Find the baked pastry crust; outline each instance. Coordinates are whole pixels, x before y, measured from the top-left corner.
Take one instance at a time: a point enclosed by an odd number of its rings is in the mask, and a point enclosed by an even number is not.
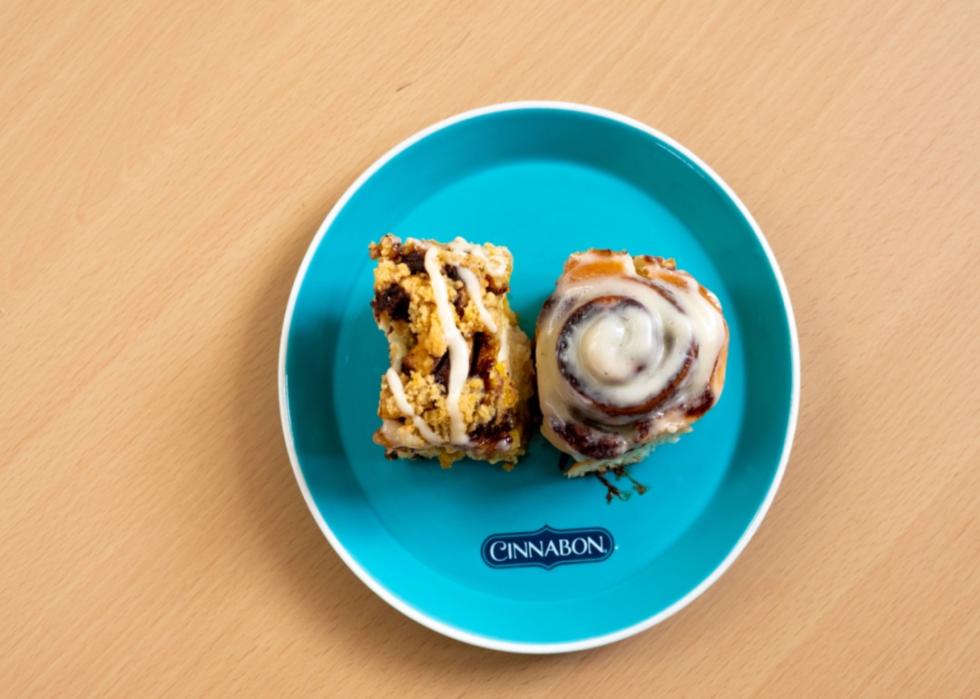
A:
[[[508,249],[490,244],[474,245],[460,238],[446,244],[431,240],[401,239],[389,234],[370,246],[370,256],[375,260],[373,314],[389,343],[391,366],[382,378],[378,414],[383,423],[373,437],[390,458],[438,458],[443,468],[464,457],[512,466],[525,453],[530,432],[530,400],[535,390],[530,345],[506,299],[513,262]]]

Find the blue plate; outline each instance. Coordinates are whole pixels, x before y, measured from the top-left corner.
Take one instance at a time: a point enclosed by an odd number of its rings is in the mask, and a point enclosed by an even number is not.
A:
[[[774,258],[757,224],[729,187],[694,155],[669,138],[627,117],[578,104],[536,102],[498,105],[455,116],[412,137],[382,157],[353,184],[322,223],[298,272],[286,313],[278,370],[284,437],[300,488],[322,531],[346,564],[374,591],[401,612],[443,634],[476,645],[517,652],[550,653],[593,647],[635,634],[681,609],[714,582],[747,544],[773,498],[787,461],[797,415],[799,380],[798,348],[790,301]],[[615,484],[632,497],[607,503],[605,488],[594,478],[567,480],[558,471],[559,453],[538,436],[514,472],[464,460],[446,472],[433,462],[387,461],[372,440],[381,375],[387,367],[387,344],[371,317],[372,269],[367,244],[387,233],[448,240],[456,236],[508,246],[515,259],[510,300],[528,334],[569,253],[598,246],[671,257],[720,297],[731,332],[727,379],[721,401],[678,444],[662,446],[631,472],[648,490],[640,496],[625,479]],[[497,566],[508,542],[549,539],[568,553],[579,543],[560,544],[561,530],[593,531],[595,545],[573,565]]]

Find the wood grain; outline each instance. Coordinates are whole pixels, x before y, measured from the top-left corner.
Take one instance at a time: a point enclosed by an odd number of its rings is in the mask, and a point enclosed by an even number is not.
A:
[[[656,694],[692,696],[977,696],[980,649],[980,402],[980,211],[980,5],[974,2],[679,3],[375,2],[7,2],[0,3],[0,646],[0,693],[9,695],[322,694],[361,696]],[[382,151],[435,120],[481,104],[526,98],[575,100],[626,112],[677,138],[714,166],[753,210],[783,266],[799,320],[804,385],[799,433],[787,476],[765,524],[740,560],[702,599],[660,627],[614,646],[566,656],[520,657],[469,648],[428,631],[391,610],[353,577],[321,537],[294,484],[279,431],[275,384],[278,333],[292,276],[317,225],[344,188]]]

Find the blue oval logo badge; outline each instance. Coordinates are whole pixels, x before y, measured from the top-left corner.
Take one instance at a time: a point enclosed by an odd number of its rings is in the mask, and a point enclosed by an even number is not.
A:
[[[486,537],[481,547],[481,556],[487,565],[494,568],[525,567],[540,567],[548,570],[564,564],[598,562],[608,559],[615,547],[613,536],[607,529],[599,527],[571,529],[556,529],[546,525],[536,531],[496,534]]]

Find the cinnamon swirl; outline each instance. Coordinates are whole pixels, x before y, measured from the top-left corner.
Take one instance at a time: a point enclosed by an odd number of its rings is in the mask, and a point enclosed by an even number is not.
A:
[[[718,299],[687,273],[676,269],[673,260],[599,250],[571,255],[555,290],[540,312],[536,332],[536,361],[543,434],[558,449],[574,457],[565,474],[571,477],[639,461],[661,442],[675,441],[716,403],[723,387],[728,344],[728,331]]]

